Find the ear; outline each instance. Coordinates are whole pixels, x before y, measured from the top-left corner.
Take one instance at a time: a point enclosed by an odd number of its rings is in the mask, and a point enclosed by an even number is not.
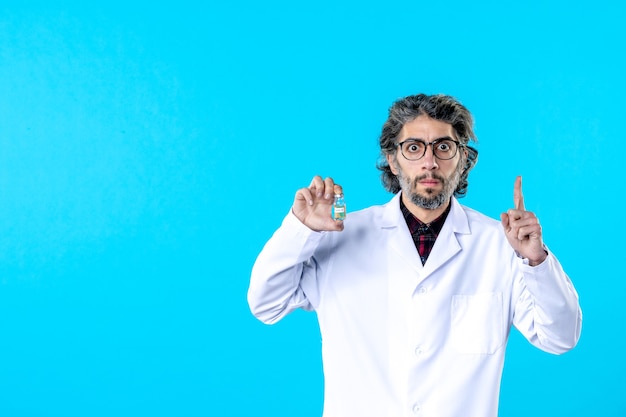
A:
[[[386,154],[385,156],[392,173],[397,176],[398,174],[396,167],[395,154]]]
[[[470,170],[476,164],[478,157],[478,151],[474,148],[470,146],[466,146],[464,150],[465,162],[465,171]]]

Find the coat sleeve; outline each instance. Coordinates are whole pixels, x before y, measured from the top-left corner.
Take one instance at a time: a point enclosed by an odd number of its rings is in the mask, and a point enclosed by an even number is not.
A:
[[[582,315],[577,292],[555,256],[550,253],[545,261],[540,265],[533,267],[526,264],[520,265],[521,273],[516,284],[520,290],[515,306],[514,317],[514,325],[533,345],[549,353],[560,354],[570,350],[576,345],[580,337],[582,324]]]
[[[250,309],[254,316],[266,324],[274,324],[295,309],[300,308],[307,310],[312,310],[315,303],[315,295],[304,291],[302,283],[315,281],[317,266],[313,254],[327,232],[314,232],[303,224],[290,212],[285,218],[281,226],[273,235],[264,247],[253,265],[247,298]]]

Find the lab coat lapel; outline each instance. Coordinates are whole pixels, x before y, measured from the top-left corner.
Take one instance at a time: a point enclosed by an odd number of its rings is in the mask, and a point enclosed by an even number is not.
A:
[[[425,277],[433,273],[463,249],[458,239],[458,234],[470,234],[469,224],[466,213],[456,199],[452,197],[451,202],[451,209],[432,250],[424,266],[424,273]]]
[[[403,261],[404,267],[413,269],[418,283],[424,280],[447,262],[463,249],[458,239],[458,234],[470,234],[469,224],[466,213],[455,198],[451,198],[451,209],[425,265],[423,267],[418,253],[400,209],[399,200],[400,192],[386,205],[383,215],[382,228],[388,231],[388,242],[390,249]]]
[[[416,275],[422,275],[423,267],[419,256],[405,220],[400,209],[399,196],[399,192],[386,206],[383,215],[382,228],[387,230],[387,241],[390,249],[398,256],[405,267],[409,267],[419,274]]]

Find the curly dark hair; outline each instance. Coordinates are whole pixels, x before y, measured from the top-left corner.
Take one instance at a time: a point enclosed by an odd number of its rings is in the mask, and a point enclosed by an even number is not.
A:
[[[381,178],[384,187],[392,193],[397,193],[401,189],[398,178],[392,172],[385,155],[393,155],[397,153],[397,139],[404,125],[421,115],[425,115],[429,117],[452,125],[457,138],[468,153],[467,158],[462,155],[465,160],[465,166],[454,194],[457,197],[463,197],[467,191],[469,173],[477,161],[478,151],[469,145],[470,140],[477,143],[477,139],[473,131],[473,118],[470,112],[457,100],[450,96],[440,94],[436,95],[418,94],[399,99],[390,107],[387,121],[384,123],[379,140],[381,155],[377,168],[382,171]]]

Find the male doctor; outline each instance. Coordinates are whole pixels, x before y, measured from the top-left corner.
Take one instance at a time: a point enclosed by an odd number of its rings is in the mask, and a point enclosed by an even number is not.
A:
[[[330,218],[334,194],[343,190],[329,178],[315,177],[308,187],[297,190],[291,210],[258,257],[252,271],[248,300],[252,313],[264,323],[275,323],[296,308],[316,311],[320,325],[325,386],[323,417],[497,417],[499,390],[507,340],[512,324],[537,348],[557,355],[575,347],[581,332],[582,316],[576,292],[557,259],[542,242],[542,229],[535,215],[525,209],[520,176],[514,182],[514,207],[502,214],[499,222],[460,204],[456,199],[466,194],[469,172],[476,162],[477,151],[467,144],[474,139],[472,114],[451,96],[421,94],[400,99],[392,105],[380,137],[382,182],[395,196],[386,204],[350,213],[343,223]]]

